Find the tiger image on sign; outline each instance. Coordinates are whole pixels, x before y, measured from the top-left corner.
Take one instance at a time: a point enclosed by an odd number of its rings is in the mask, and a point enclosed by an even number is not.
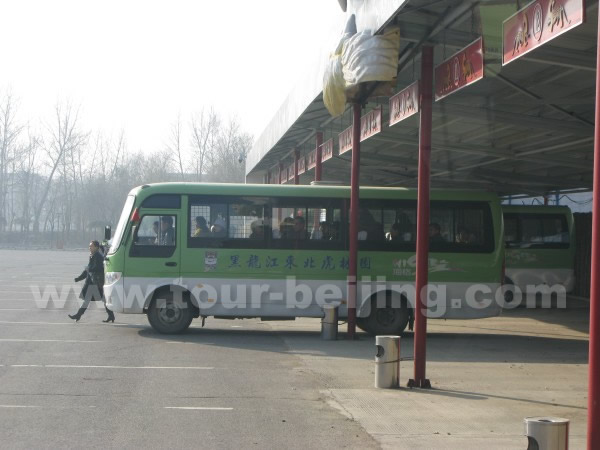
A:
[[[547,25],[550,26],[550,31],[552,32],[555,25],[559,26],[560,23],[560,28],[563,28],[565,21],[569,24],[572,22],[568,19],[564,6],[562,4],[558,6],[556,4],[556,0],[551,0],[549,6],[548,16],[548,20]]]
[[[467,80],[473,76],[475,72],[474,69],[473,65],[470,59],[465,55],[463,55],[462,64],[461,63],[462,69],[462,73],[464,80]]]
[[[529,25],[527,15],[523,13],[523,21],[522,28],[517,32],[515,36],[512,55],[519,51],[520,48],[528,45],[528,38],[530,37],[529,30]]]

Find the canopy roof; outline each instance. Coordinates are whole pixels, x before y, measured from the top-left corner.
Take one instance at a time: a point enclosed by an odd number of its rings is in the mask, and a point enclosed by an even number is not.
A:
[[[400,26],[402,39],[395,93],[419,78],[421,46],[425,43],[434,45],[434,56],[436,65],[483,34],[485,49],[485,75],[483,79],[435,103],[433,109],[431,177],[432,186],[442,188],[483,188],[502,194],[522,194],[541,195],[556,191],[587,190],[592,188],[597,2],[587,1],[587,22],[571,30],[503,67],[501,63],[502,21],[516,11],[515,2],[406,0],[385,20],[380,20],[381,26],[393,21]],[[260,137],[250,154],[246,165],[248,180],[256,180],[283,161],[285,168],[292,163],[292,151],[297,148],[304,155],[314,148],[316,130],[323,131],[325,140],[334,137],[334,158],[323,163],[323,179],[349,184],[351,151],[338,156],[338,134],[351,124],[350,107],[342,117],[332,119],[323,104],[322,95],[318,94],[301,113],[278,133],[268,129],[264,132],[274,138],[270,142]],[[364,112],[381,105],[383,109],[383,131],[361,143],[361,185],[416,186],[418,155],[418,114],[389,128],[388,97],[368,98]],[[278,112],[278,116],[299,106],[298,97],[291,96]],[[307,185],[314,177],[313,169],[300,176],[300,182]],[[314,76],[322,80],[322,67],[314,68]]]

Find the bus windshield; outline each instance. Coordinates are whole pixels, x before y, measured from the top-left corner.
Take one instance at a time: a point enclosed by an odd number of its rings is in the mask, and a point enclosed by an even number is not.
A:
[[[122,239],[123,234],[135,200],[135,196],[129,195],[126,200],[124,207],[118,222],[110,247],[108,254],[114,254],[119,247]]]

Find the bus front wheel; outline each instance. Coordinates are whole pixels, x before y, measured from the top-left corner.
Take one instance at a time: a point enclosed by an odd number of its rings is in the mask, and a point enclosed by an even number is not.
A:
[[[175,296],[169,291],[164,291],[155,295],[151,303],[147,313],[149,322],[153,329],[162,334],[176,334],[181,333],[189,327],[193,318],[193,311],[189,304],[181,295]]]
[[[377,307],[377,302],[376,298],[372,298],[371,311],[368,317],[361,318],[357,320],[357,325],[366,332],[372,335],[400,335],[406,328],[410,319],[410,313],[406,299],[402,298],[399,305],[393,303],[391,293],[386,293],[385,306]]]

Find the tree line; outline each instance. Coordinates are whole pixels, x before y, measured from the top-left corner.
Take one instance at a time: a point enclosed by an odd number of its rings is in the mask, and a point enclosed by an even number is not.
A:
[[[84,128],[78,107],[68,102],[58,102],[54,107],[51,120],[41,122],[23,120],[19,113],[19,103],[11,91],[0,92],[0,245],[75,246],[84,245],[89,239],[101,237],[104,225],[115,226],[127,193],[135,186],[150,183],[170,181],[195,181],[244,182],[244,159],[252,144],[252,137],[244,131],[235,119],[226,120],[212,108],[205,108],[186,118],[179,116],[171,123],[170,132],[160,150],[151,152],[132,151],[127,147],[125,130],[113,136]]]

